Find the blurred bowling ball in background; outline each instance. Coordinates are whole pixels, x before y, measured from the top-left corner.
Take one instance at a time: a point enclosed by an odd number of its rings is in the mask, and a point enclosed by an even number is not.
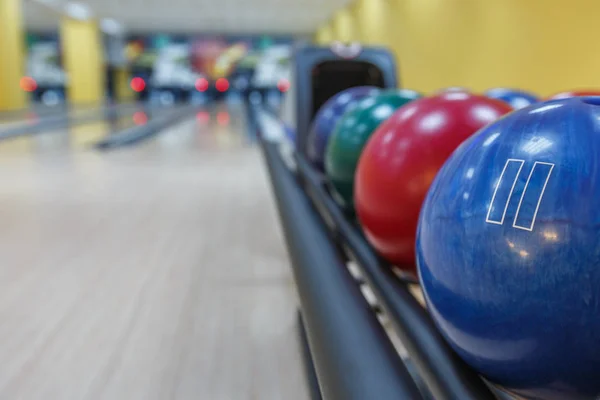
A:
[[[417,238],[417,260],[422,287],[431,313],[444,336],[463,359],[487,378],[526,398],[554,400],[595,399],[600,392],[600,178],[600,98],[577,98],[544,103],[516,111],[486,128],[463,144],[449,159],[440,171],[430,189],[423,207]]]
[[[337,125],[331,137],[326,151],[325,162],[325,171],[333,189],[333,195],[337,202],[348,211],[352,211],[353,205],[353,196],[354,176],[359,157],[366,142],[377,127],[394,113],[400,107],[420,97],[418,93],[410,90],[402,89],[388,89],[377,95],[361,101],[358,105],[344,115]]]
[[[600,96],[600,89],[578,89],[580,90],[567,91],[555,94],[549,97],[548,99],[551,100],[563,99],[575,97]]]
[[[531,93],[521,90],[512,89],[504,88],[493,88],[484,93],[488,97],[503,101],[510,105],[515,110],[523,108],[535,103],[539,102],[540,100],[537,96]]]
[[[461,92],[449,92],[417,100],[399,110],[376,130],[361,155],[356,175],[354,199],[357,214],[367,238],[377,251],[392,263],[409,272],[415,272],[415,237],[420,209],[428,189],[438,170],[454,150],[466,139],[483,127],[513,110],[506,103],[483,96]]]
[[[470,92],[470,89],[469,89],[465,87],[456,86],[452,87],[448,87],[437,90],[434,94],[438,94],[450,92]]]
[[[344,90],[338,93],[326,101],[324,105],[319,109],[312,123],[307,140],[307,158],[319,170],[324,171],[324,156],[329,138],[337,123],[344,113],[356,105],[361,100],[379,93],[380,89],[372,86],[360,86]]]

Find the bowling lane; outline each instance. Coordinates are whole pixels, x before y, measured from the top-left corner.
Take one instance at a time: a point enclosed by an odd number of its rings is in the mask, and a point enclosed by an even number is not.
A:
[[[33,115],[42,116],[47,116],[58,113],[62,113],[66,112],[68,108],[65,104],[61,104],[63,105],[51,106],[35,105],[27,109],[18,110],[12,111],[4,111],[0,112],[0,124],[12,122],[17,122],[28,118]]]
[[[241,104],[226,105],[222,104],[198,110],[195,114],[168,128],[154,137],[134,147],[128,147],[122,151],[107,154],[109,158],[116,157],[126,159],[153,159],[168,163],[172,158],[177,163],[188,158],[195,159],[200,153],[203,157],[205,153],[218,154],[223,152],[238,151],[252,145],[256,141],[250,134],[247,124],[245,110]]]
[[[56,107],[39,107],[26,110],[22,110],[10,112],[5,112],[0,114],[0,131],[21,127],[34,124],[42,120],[50,121],[62,118],[66,116],[75,114],[82,111],[73,109],[71,110],[64,106]],[[94,109],[89,108],[89,111]]]
[[[295,332],[296,294],[266,174],[258,147],[249,145],[243,113],[238,109],[216,108],[207,114],[201,113],[141,145],[110,152],[61,152],[58,157],[43,158],[20,152],[17,157],[0,156],[0,195],[3,200],[0,249],[4,261],[0,266],[0,346],[0,398],[40,399],[44,398],[156,400],[172,399],[301,400],[308,399]]]
[[[0,115],[0,133],[16,129],[21,130],[33,126],[38,123],[52,123],[59,122],[67,118],[74,119],[101,118],[111,109],[121,110],[121,112],[141,106],[135,103],[124,103],[112,106],[105,105],[101,106],[76,106],[68,108],[64,106],[50,107],[39,107],[31,109],[5,113]]]
[[[122,130],[144,125],[155,118],[163,118],[181,110],[186,106],[156,107],[141,106],[127,111],[120,116],[111,116],[111,118],[96,122],[91,124],[75,125],[69,129],[69,135],[72,149],[88,149],[102,139],[112,134],[120,134]]]
[[[12,157],[25,154],[44,156],[58,152],[68,153],[69,151],[87,149],[101,139],[120,130],[144,124],[155,116],[164,115],[177,109],[176,107],[160,109],[156,108],[148,108],[141,105],[134,107],[127,105],[120,108],[117,113],[111,114],[109,118],[83,123],[75,123],[65,127],[59,127],[44,132],[27,134],[12,138],[0,140],[0,156]],[[102,115],[109,115],[105,111]]]

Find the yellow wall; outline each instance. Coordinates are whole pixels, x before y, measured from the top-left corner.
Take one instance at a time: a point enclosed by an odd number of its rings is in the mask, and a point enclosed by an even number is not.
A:
[[[359,40],[359,34],[357,31],[357,26],[355,22],[354,17],[352,13],[349,9],[342,9],[335,13],[331,22],[332,30],[332,38],[334,41],[349,42]]]
[[[134,93],[130,86],[130,80],[131,76],[130,71],[125,67],[115,69],[114,73],[115,91],[116,99],[119,101],[130,101],[135,98]]]
[[[332,42],[333,38],[333,35],[331,25],[327,24],[328,25],[324,25],[318,29],[315,35],[315,42],[320,45],[326,45]]]
[[[595,44],[600,36],[598,17],[600,13],[600,0],[463,0],[359,0],[345,10],[354,16],[348,20],[358,23],[352,29],[364,43],[385,45],[393,49],[398,58],[401,82],[403,86],[427,92],[450,86],[464,86],[479,91],[492,87],[507,86],[530,90],[542,95],[579,87],[600,87],[600,55]]]
[[[68,95],[69,101],[75,104],[99,104],[104,101],[105,87],[105,73],[103,55],[103,45],[97,23],[93,21],[80,21],[67,18],[63,18],[60,30],[65,69],[68,75]]]
[[[356,25],[355,29],[359,40],[366,45],[379,45],[384,44],[390,41],[388,27],[391,26],[390,5],[391,0],[358,0],[349,7],[352,14]]]
[[[20,80],[24,74],[25,70],[24,57],[24,35],[22,25],[22,21],[21,4],[20,0],[0,0],[0,110],[12,110],[24,108],[27,104],[27,98],[26,94],[20,87]]]

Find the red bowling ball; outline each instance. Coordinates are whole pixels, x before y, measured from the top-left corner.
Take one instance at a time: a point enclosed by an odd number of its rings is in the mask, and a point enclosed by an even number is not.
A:
[[[472,91],[471,90],[465,87],[459,86],[455,86],[451,87],[448,87],[437,90],[434,94],[439,94],[451,92],[465,92],[469,93]]]
[[[569,91],[558,93],[549,97],[548,100],[553,100],[570,98],[575,97],[599,96],[600,96],[600,89],[586,89],[584,90],[579,90]]]
[[[360,158],[355,178],[355,204],[358,217],[368,240],[382,256],[405,271],[415,273],[415,237],[420,209],[429,187],[438,171],[449,156],[464,140],[483,127],[512,111],[511,107],[503,102],[478,95],[462,92],[450,92],[414,101],[398,110],[378,128],[368,142]]]

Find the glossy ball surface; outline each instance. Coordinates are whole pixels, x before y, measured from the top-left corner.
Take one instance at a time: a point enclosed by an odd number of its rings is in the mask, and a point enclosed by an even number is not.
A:
[[[512,89],[504,88],[495,88],[488,90],[485,94],[486,96],[491,98],[503,101],[510,105],[515,110],[523,108],[536,103],[540,101],[539,97],[531,93],[521,90]]]
[[[324,172],[324,158],[327,144],[338,122],[344,114],[358,104],[361,100],[375,95],[380,92],[380,89],[372,86],[360,86],[347,89],[338,93],[326,101],[316,114],[311,125],[307,140],[307,159],[318,169]]]
[[[568,91],[555,94],[549,97],[548,100],[566,99],[568,98],[577,97],[600,96],[600,89],[577,89],[579,90]]]
[[[357,215],[368,240],[381,255],[404,270],[415,272],[415,237],[419,213],[428,189],[436,173],[453,151],[466,139],[480,129],[512,110],[507,104],[483,96],[460,92],[451,92],[418,100],[400,109],[380,127],[370,140],[361,156],[356,176],[355,198]]]
[[[417,260],[420,278],[429,310],[445,338],[463,359],[488,379],[526,398],[552,400],[594,399],[600,391],[600,99],[577,98],[537,104],[512,113],[486,128],[460,146],[441,169],[430,189],[423,207],[417,235]]]
[[[433,94],[439,94],[451,92],[464,92],[469,93],[472,91],[468,88],[459,86],[454,86],[452,87],[446,87],[438,90]]]
[[[388,118],[399,108],[421,96],[416,92],[403,89],[392,89],[384,91],[377,95],[364,100],[342,117],[335,129],[326,150],[325,169],[326,174],[332,186],[334,197],[338,203],[349,211],[353,211],[353,197],[354,177],[359,158],[366,142],[378,126]]]

